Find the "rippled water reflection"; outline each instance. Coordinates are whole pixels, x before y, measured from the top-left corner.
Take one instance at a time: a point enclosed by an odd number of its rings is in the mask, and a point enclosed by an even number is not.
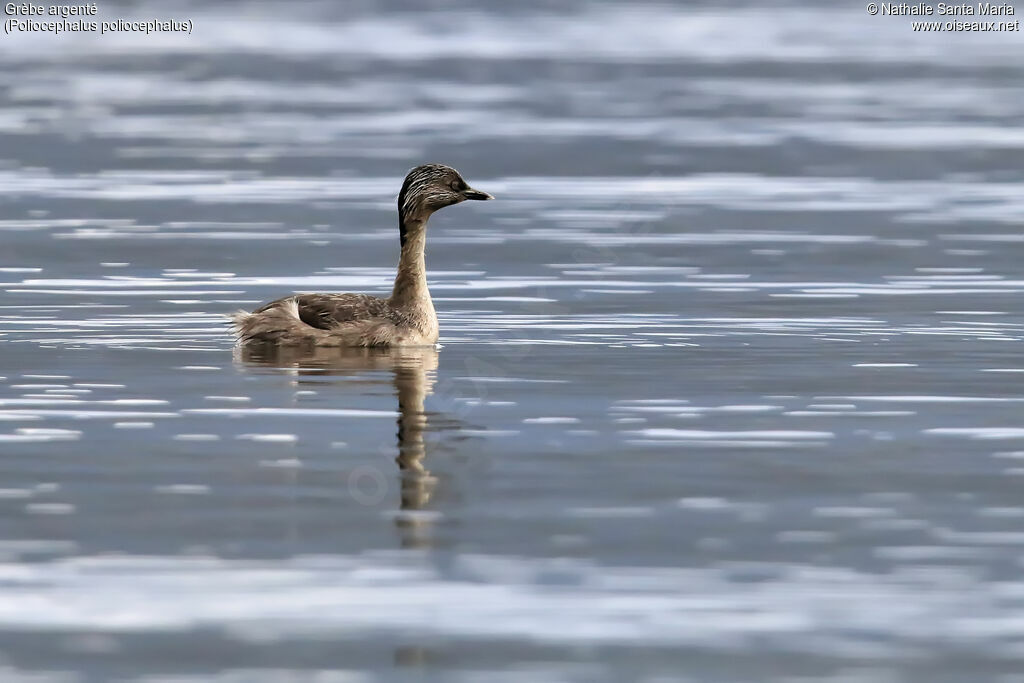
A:
[[[1020,671],[1022,412],[1021,148],[1024,142],[1020,41],[1012,34],[914,35],[907,20],[808,5],[620,8],[588,3],[529,3],[516,7],[439,5],[430,13],[393,3],[386,7],[306,4],[283,17],[271,6],[180,7],[197,25],[193,37],[11,37],[0,41],[0,343],[0,671],[4,680],[374,680],[1013,681]],[[431,224],[428,257],[443,349],[248,357],[231,348],[224,315],[293,290],[389,292],[397,250],[393,200],[405,169],[425,159],[449,162],[501,200],[440,213]],[[166,5],[116,8],[126,18],[173,11]]]

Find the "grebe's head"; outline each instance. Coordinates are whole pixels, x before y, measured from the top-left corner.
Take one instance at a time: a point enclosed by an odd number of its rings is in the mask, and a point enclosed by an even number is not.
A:
[[[424,220],[433,212],[441,208],[468,200],[489,200],[493,198],[490,194],[471,188],[455,168],[439,164],[427,164],[413,168],[406,177],[398,198],[398,209],[403,220]]]

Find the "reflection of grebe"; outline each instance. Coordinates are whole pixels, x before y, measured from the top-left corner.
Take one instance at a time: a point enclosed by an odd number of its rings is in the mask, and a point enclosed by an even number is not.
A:
[[[269,347],[244,347],[238,350],[239,359],[246,363],[281,368],[293,368],[303,375],[350,375],[370,371],[391,370],[398,400],[397,437],[397,463],[401,472],[401,510],[418,511],[428,503],[437,482],[424,466],[425,448],[424,432],[429,426],[424,406],[425,398],[433,392],[438,364],[438,351],[433,347],[358,348],[316,348],[307,350]],[[419,533],[427,522],[411,515],[399,517],[397,524],[403,531],[403,545],[415,547],[425,544]]]
[[[387,299],[361,294],[298,294],[273,301],[250,313],[242,311],[232,317],[238,342],[243,345],[350,347],[410,346],[435,344],[438,339],[438,322],[427,285],[424,256],[427,220],[434,211],[469,199],[482,200],[492,199],[492,195],[470,188],[455,169],[436,163],[413,168],[406,177],[398,198],[401,253],[392,295]]]

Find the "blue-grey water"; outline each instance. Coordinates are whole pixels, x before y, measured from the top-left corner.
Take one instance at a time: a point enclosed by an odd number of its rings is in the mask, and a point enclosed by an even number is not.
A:
[[[100,19],[192,18],[193,35],[0,35],[0,678],[5,681],[645,681],[1020,682],[1024,663],[1024,315],[1024,170],[1024,69],[1020,34],[914,34],[906,17],[869,16],[860,3],[622,5],[539,0],[523,3],[176,4],[99,3]],[[394,198],[405,170],[426,160],[450,163],[499,200],[445,209],[430,223],[427,267],[443,331],[440,350],[260,356],[233,351],[224,314],[294,291],[389,291],[398,249]]]

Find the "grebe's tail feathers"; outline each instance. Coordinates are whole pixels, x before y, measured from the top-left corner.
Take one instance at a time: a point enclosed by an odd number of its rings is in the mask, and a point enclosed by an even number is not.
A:
[[[229,316],[237,343],[242,345],[253,344],[287,344],[296,331],[296,327],[303,324],[299,316],[298,308],[294,299],[287,299],[274,306],[267,306],[257,314],[241,310]]]

